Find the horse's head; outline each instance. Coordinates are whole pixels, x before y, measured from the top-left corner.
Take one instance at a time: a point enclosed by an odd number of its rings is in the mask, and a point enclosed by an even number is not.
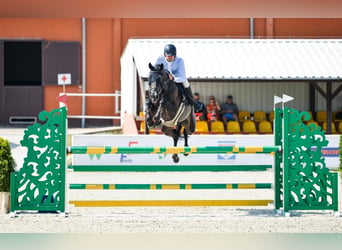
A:
[[[160,101],[163,94],[163,92],[167,91],[168,88],[169,76],[167,72],[164,68],[163,64],[157,64],[156,66],[152,66],[152,65],[153,64],[149,63],[150,72],[149,77],[149,97],[152,103],[156,104]]]

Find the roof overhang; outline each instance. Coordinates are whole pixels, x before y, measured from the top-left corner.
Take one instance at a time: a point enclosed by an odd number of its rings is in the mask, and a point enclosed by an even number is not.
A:
[[[177,54],[184,58],[187,74],[189,81],[341,81],[342,75],[342,39],[130,39],[125,50],[129,52],[136,65],[139,76],[146,80],[149,73],[148,62],[154,63],[157,57],[161,54],[166,43],[172,43],[176,45],[177,49]]]

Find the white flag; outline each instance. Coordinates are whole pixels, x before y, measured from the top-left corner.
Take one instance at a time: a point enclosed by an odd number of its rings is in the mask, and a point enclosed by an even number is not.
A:
[[[284,94],[282,95],[283,103],[284,103],[294,100],[294,98],[290,96]]]
[[[284,100],[282,98],[278,96],[274,96],[274,105],[282,102]]]

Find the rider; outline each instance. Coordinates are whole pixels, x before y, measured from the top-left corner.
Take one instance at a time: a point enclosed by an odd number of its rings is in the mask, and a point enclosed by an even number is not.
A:
[[[163,64],[165,69],[167,69],[170,73],[169,78],[170,76],[170,80],[174,80],[177,84],[179,89],[183,96],[182,101],[186,104],[193,104],[193,97],[191,88],[189,83],[186,77],[184,62],[184,60],[180,57],[175,55],[177,54],[177,53],[175,45],[171,44],[167,44],[164,48],[164,54],[158,57],[158,58],[155,64]]]

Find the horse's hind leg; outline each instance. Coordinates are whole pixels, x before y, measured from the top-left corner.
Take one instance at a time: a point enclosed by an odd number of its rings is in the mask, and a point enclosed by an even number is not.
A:
[[[173,146],[176,147],[178,142],[179,134],[179,132],[177,132],[177,129],[175,129],[163,126],[162,128],[162,132],[168,136],[172,137],[173,141]],[[172,156],[174,163],[178,163],[179,162],[179,158],[178,154],[172,154]]]
[[[188,136],[187,129],[184,129],[183,133],[184,137],[184,146],[186,147],[190,146],[188,144]],[[184,156],[188,156],[190,154],[188,153],[184,153]]]
[[[184,146],[188,146],[188,136],[187,129],[184,129],[183,133],[184,137]]]

